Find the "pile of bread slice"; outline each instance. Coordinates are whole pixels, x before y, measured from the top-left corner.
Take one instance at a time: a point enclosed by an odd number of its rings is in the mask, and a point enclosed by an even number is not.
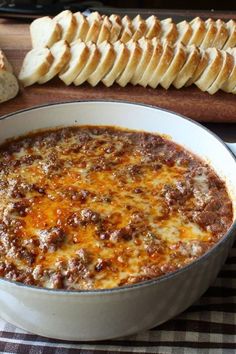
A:
[[[231,20],[226,23],[222,21],[209,19],[205,21],[197,18],[190,22],[185,21],[175,24],[172,19],[158,20],[155,16],[151,16],[144,21],[139,14],[132,20],[127,16],[121,17],[117,15],[105,16],[95,12],[86,17],[81,12],[73,13],[66,9],[54,18],[46,17],[40,18],[32,22],[30,29],[33,48],[25,57],[19,77],[25,87],[37,83],[43,84],[57,76],[67,85],[73,84],[77,86],[87,82],[93,86],[101,82],[108,87],[116,83],[123,87],[129,83],[136,85],[149,86],[155,88],[160,85],[167,90],[172,84],[177,88],[194,84],[201,90],[213,94],[221,89],[227,92],[236,93],[236,22]]]
[[[0,51],[0,103],[2,103],[11,99],[15,97],[19,91],[19,87],[17,79],[14,74],[12,66],[8,60],[7,59],[3,51],[1,49]]]

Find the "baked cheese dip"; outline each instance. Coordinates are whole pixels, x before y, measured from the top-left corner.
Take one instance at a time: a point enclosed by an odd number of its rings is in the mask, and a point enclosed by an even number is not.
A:
[[[178,145],[159,135],[110,127],[83,126],[85,127],[70,127],[33,133],[5,143],[0,146],[0,277],[30,285],[47,288],[75,290],[104,289],[123,286],[155,278],[174,271],[195,260],[212,247],[228,231],[233,219],[232,204],[225,185],[208,165]]]

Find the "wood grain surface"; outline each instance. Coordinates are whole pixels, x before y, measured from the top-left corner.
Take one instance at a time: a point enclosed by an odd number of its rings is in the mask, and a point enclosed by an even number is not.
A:
[[[178,90],[171,88],[167,91],[161,88],[153,89],[129,85],[123,89],[117,85],[107,88],[100,83],[97,87],[93,88],[87,84],[77,87],[64,85],[58,78],[49,83],[42,85],[35,85],[21,90],[18,96],[14,99],[0,105],[0,115],[2,115],[33,106],[54,102],[59,102],[75,100],[100,99],[108,99],[123,100],[148,104],[157,106],[172,110],[199,121],[212,122],[236,122],[236,95],[219,92],[212,96],[207,93],[203,93],[194,86]],[[17,72],[19,72],[25,53],[29,50],[31,46],[29,34],[29,24],[9,19],[0,19],[0,46],[6,53],[9,59]]]

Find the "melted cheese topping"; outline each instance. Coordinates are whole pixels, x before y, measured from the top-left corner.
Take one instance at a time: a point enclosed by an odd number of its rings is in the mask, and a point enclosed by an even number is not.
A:
[[[204,253],[226,232],[232,221],[232,205],[224,185],[209,167],[177,145],[157,135],[109,128],[82,127],[84,128],[68,128],[34,134],[3,145],[0,150],[0,276],[13,280],[42,287],[72,289],[87,289],[110,288],[154,278],[177,269],[192,261]]]

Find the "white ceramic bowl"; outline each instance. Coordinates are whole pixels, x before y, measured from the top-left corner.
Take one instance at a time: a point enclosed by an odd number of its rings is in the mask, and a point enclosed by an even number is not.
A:
[[[67,340],[102,340],[132,334],[142,330],[150,328],[166,321],[184,310],[200,297],[206,290],[215,278],[226,258],[233,241],[236,230],[236,221],[224,237],[208,252],[196,261],[181,269],[165,276],[138,284],[107,290],[85,291],[72,291],[50,290],[27,286],[2,279],[0,281],[0,313],[1,317],[17,326],[40,335]],[[87,101],[49,105],[26,110],[0,118],[0,143],[9,138],[19,136],[33,130],[62,126],[81,125],[112,125],[151,132],[156,132],[170,136],[173,140],[207,161],[226,183],[234,205],[234,221],[236,217],[236,163],[235,158],[222,140],[199,124],[174,113],[148,106],[121,102]],[[233,144],[231,148],[236,149]]]

